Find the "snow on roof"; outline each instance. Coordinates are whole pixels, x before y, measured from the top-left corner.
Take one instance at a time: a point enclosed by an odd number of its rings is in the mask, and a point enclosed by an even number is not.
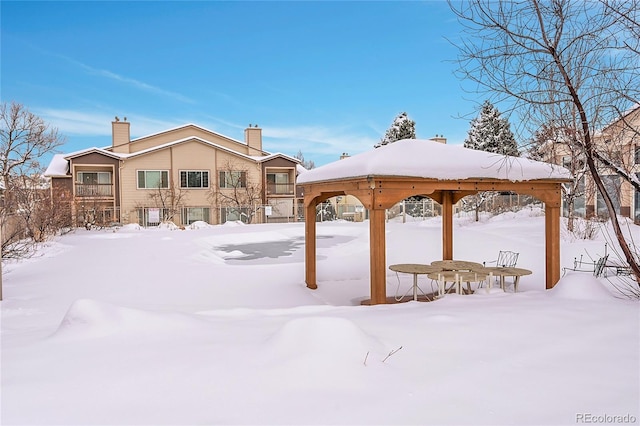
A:
[[[295,162],[299,162],[299,160],[285,154],[279,153],[272,154],[262,151],[269,155],[263,156],[250,156],[236,151],[219,144],[194,136],[190,136],[182,139],[172,141],[159,145],[150,147],[146,149],[130,153],[115,153],[102,148],[93,147],[66,154],[55,154],[45,173],[46,176],[66,176],[68,173],[68,159],[78,156],[93,152],[97,152],[115,158],[124,159],[134,157],[189,141],[195,140],[205,144],[238,156],[257,162],[265,161],[275,157],[282,157]]]
[[[52,159],[44,174],[46,176],[67,176],[69,170],[68,163],[66,158],[66,154],[55,154]]]
[[[58,177],[63,176],[68,176],[69,170],[68,160],[72,158],[90,153],[95,152],[115,158],[123,158],[121,154],[111,152],[100,148],[92,147],[65,154],[55,154],[45,172],[43,175],[49,177],[54,176]]]
[[[300,160],[285,154],[278,152],[276,153],[271,153],[267,155],[263,156],[251,156],[255,161],[259,162],[263,162],[277,157],[281,157],[296,163],[299,163]],[[267,151],[262,151],[265,152]]]
[[[473,178],[489,178],[513,181],[520,181],[540,179],[571,179],[571,174],[566,168],[525,158],[508,156],[465,148],[458,145],[448,145],[429,140],[408,139],[399,141],[301,173],[297,182],[301,184],[315,182],[370,176],[394,176],[428,178],[443,180],[453,180]]]
[[[214,134],[222,138],[241,144],[246,145],[241,141],[232,138],[198,125],[193,123],[186,123],[178,126],[153,133],[139,137],[134,138],[129,142],[135,142],[139,140],[150,138],[156,136],[189,127],[194,127],[209,133]]]
[[[303,165],[299,164],[297,164],[296,167],[296,172],[297,174],[301,174],[308,171]]]
[[[171,146],[194,140],[238,156],[255,161],[260,161],[257,159],[262,159],[265,157],[247,155],[213,142],[201,138],[196,136],[189,136],[181,139],[168,142],[160,145],[154,146],[138,151],[126,154],[117,154],[123,158],[129,158],[138,156],[158,150],[164,149]]]

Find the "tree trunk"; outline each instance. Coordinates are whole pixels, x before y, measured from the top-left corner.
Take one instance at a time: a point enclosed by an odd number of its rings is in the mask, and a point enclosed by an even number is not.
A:
[[[552,50],[553,57],[564,79],[574,104],[577,108],[580,116],[584,139],[585,156],[588,169],[593,179],[595,184],[605,203],[615,235],[628,264],[635,276],[638,284],[640,287],[640,267],[623,234],[619,224],[617,215],[610,196],[607,192],[603,182],[598,172],[594,159],[595,148],[591,139],[591,132],[584,107],[581,102],[576,90],[569,77],[555,50]]]

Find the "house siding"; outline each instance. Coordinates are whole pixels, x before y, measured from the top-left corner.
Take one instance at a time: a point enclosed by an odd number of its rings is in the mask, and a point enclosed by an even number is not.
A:
[[[625,116],[626,125],[620,120],[608,126],[594,137],[594,144],[601,150],[614,158],[618,156],[618,161],[627,173],[640,173],[640,164],[635,163],[635,152],[640,146],[640,107]],[[636,192],[633,186],[627,181],[620,178],[620,183],[618,197],[614,197],[620,202],[616,212],[623,216],[631,218],[638,222],[640,218],[640,211],[635,210],[636,198]],[[601,197],[591,176],[587,173],[585,180],[585,216],[588,218],[599,215],[598,208],[598,201]],[[556,143],[553,147],[553,151],[548,154],[548,161],[555,164],[563,164],[563,157],[571,155],[568,149],[563,143]],[[603,177],[616,175],[615,171],[599,164],[598,169],[599,175]]]
[[[249,154],[249,146],[241,142],[233,140],[205,130],[195,126],[186,126],[178,129],[171,130],[147,137],[136,139],[130,143],[130,152],[133,153],[171,142],[192,137],[197,137],[211,142],[240,153],[247,155]]]

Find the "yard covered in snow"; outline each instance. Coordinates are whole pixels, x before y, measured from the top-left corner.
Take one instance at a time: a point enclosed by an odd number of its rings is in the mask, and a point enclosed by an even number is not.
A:
[[[318,290],[308,290],[304,283],[304,224],[194,226],[187,230],[124,228],[113,230],[77,230],[45,245],[32,259],[4,265],[4,298],[2,305],[2,424],[54,424],[77,425],[114,424],[518,424],[579,424],[592,419],[635,424],[640,417],[640,314],[638,302],[620,298],[611,285],[616,276],[597,279],[587,273],[568,273],[553,290],[544,291],[544,217],[535,209],[473,221],[455,218],[454,258],[480,262],[495,259],[499,250],[520,251],[518,266],[534,271],[521,279],[519,294],[495,290],[466,296],[450,294],[434,302],[360,307],[359,301],[369,298],[369,223],[327,222],[318,224]],[[437,219],[387,225],[387,263],[428,263],[441,257],[441,222]],[[574,256],[595,257],[604,253],[605,227],[594,241],[577,240],[564,232],[562,244],[562,266],[571,266]],[[387,271],[387,295],[410,288],[412,277]],[[430,290],[430,281],[421,277],[420,288]],[[629,225],[636,242],[640,236],[639,228]]]

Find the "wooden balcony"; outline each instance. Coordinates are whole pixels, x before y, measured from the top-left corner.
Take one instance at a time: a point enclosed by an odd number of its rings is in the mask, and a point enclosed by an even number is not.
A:
[[[113,197],[113,184],[81,184],[75,183],[75,196],[78,197],[84,198],[88,197],[93,198],[100,198]]]
[[[294,196],[294,184],[290,183],[267,183],[266,193],[267,195],[274,196],[280,195],[281,196]]]

